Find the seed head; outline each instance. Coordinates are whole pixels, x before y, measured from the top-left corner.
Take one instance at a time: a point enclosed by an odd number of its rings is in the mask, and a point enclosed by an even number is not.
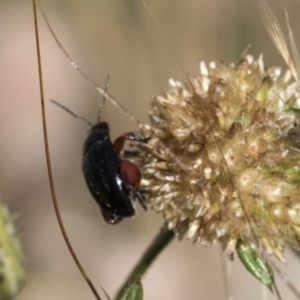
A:
[[[16,234],[13,222],[8,210],[2,203],[0,198],[0,300],[10,300],[14,298],[20,291],[23,287],[25,283],[26,276],[24,266],[24,258],[20,242]]]
[[[140,153],[136,160],[143,174],[142,188],[146,190],[147,201],[152,208],[163,216],[166,226],[175,232],[180,239],[187,238],[200,245],[210,245],[217,241],[221,242],[225,248],[233,248],[238,240],[251,244],[260,244],[265,250],[283,260],[282,251],[288,245],[298,250],[300,235],[300,157],[298,129],[296,123],[300,109],[300,103],[298,87],[289,70],[282,74],[280,67],[265,68],[262,56],[255,60],[251,55],[246,55],[236,64],[225,64],[221,62],[200,63],[200,72],[197,76],[185,78],[184,83],[169,79],[169,89],[162,94],[154,97],[150,114],[151,126],[145,127],[143,134],[152,137],[148,144],[138,146]]]

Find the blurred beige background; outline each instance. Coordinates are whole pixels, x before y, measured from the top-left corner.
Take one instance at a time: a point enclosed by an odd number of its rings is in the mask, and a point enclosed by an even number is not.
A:
[[[92,295],[82,279],[71,258],[61,237],[52,207],[46,172],[39,99],[36,55],[31,1],[0,0],[0,146],[0,190],[3,197],[13,211],[19,214],[17,222],[27,259],[28,273],[28,283],[18,300],[66,300],[93,299]],[[101,98],[92,86],[73,70],[40,18],[40,29],[49,134],[55,182],[63,216],[69,235],[80,259],[97,287],[103,286],[112,296],[162,224],[161,218],[150,211],[146,213],[137,205],[137,216],[133,219],[123,221],[119,226],[109,226],[104,223],[97,206],[88,191],[81,172],[81,155],[82,147],[88,127],[48,102],[51,97],[58,100],[76,112],[94,122]],[[60,40],[78,64],[97,82],[102,83],[109,72],[111,78],[109,91],[143,122],[147,122],[147,111],[152,95],[166,89],[169,76],[180,80],[183,74],[163,39],[139,0],[63,0],[43,1],[46,13]],[[283,64],[265,30],[253,0],[156,0],[149,2],[168,39],[172,40],[173,48],[186,70],[192,74],[197,73],[199,60],[210,60],[237,61],[241,52],[251,43],[250,52],[256,55],[263,53],[267,63]],[[226,299],[226,278],[223,274],[225,263],[219,245],[207,248],[196,247],[187,241],[179,242],[175,241],[159,258],[144,278],[145,299],[200,299],[211,300]],[[255,281],[236,260],[232,266],[232,299],[276,299]],[[125,131],[137,128],[126,117],[108,103],[102,117],[111,124],[112,138]],[[277,1],[273,7],[284,25],[283,7],[287,6],[297,40],[300,44],[299,20],[300,2],[295,1]],[[283,268],[288,275],[297,284],[299,276],[299,262],[293,263],[293,254],[288,254],[288,266]],[[294,299],[284,284],[278,279],[283,299]]]

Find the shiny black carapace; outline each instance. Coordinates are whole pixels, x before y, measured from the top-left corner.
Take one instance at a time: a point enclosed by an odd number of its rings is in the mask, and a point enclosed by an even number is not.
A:
[[[83,171],[86,182],[92,195],[101,208],[102,214],[106,222],[110,224],[115,224],[119,222],[124,218],[135,215],[134,200],[137,198],[145,210],[146,208],[143,202],[143,196],[139,188],[141,178],[141,174],[139,169],[136,165],[129,161],[119,157],[120,152],[124,146],[125,140],[130,140],[140,142],[147,142],[149,138],[142,138],[133,133],[126,133],[117,138],[113,144],[110,139],[108,122],[100,122],[92,127],[85,142],[83,150]]]

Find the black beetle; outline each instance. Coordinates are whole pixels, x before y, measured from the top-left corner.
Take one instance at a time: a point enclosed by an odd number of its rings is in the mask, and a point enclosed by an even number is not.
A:
[[[110,139],[108,123],[100,121],[99,113],[97,124],[94,125],[83,117],[79,116],[69,109],[51,98],[51,102],[63,109],[73,116],[87,123],[91,128],[89,132],[83,148],[83,160],[82,164],[84,176],[87,184],[92,195],[100,207],[105,221],[110,224],[117,224],[124,218],[135,215],[134,199],[138,199],[140,203],[145,210],[144,198],[139,186],[141,179],[141,174],[139,168],[129,160],[121,159],[119,155],[124,146],[125,140],[129,140],[138,142],[147,143],[150,138],[143,138],[131,132],[122,134],[112,143]]]
[[[83,150],[83,171],[86,182],[92,195],[101,208],[102,214],[106,222],[110,224],[116,224],[124,218],[135,215],[134,198],[138,199],[145,210],[146,208],[143,202],[143,196],[139,188],[141,177],[140,169],[130,161],[120,158],[119,154],[122,149],[126,139],[141,142],[147,142],[150,138],[142,138],[133,133],[126,133],[117,138],[113,144],[110,139],[108,122],[100,122],[92,127],[85,142]]]

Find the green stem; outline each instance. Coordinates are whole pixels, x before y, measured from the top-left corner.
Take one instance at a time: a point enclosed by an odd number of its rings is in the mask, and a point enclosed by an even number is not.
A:
[[[128,288],[135,282],[141,278],[161,251],[171,242],[174,237],[173,231],[165,230],[157,235],[154,239],[137,264],[131,272],[126,280],[122,286],[119,290],[115,298],[117,300],[122,300],[128,292]]]

